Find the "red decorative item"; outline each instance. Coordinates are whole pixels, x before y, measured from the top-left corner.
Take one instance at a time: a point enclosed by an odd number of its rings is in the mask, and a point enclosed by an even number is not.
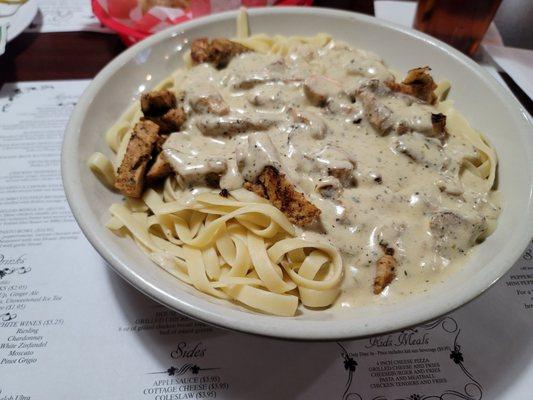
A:
[[[93,13],[103,25],[116,32],[127,46],[131,45],[164,28],[199,17],[213,13],[234,9],[240,6],[245,6],[249,8],[272,4],[276,6],[308,6],[312,5],[312,0],[242,0],[238,2],[230,2],[223,0],[182,0],[190,5],[185,9],[179,8],[155,7],[143,13],[138,0],[92,0]]]

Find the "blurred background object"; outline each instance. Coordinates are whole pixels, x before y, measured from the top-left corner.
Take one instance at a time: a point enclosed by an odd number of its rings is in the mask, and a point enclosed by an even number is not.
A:
[[[0,56],[4,53],[7,43],[20,34],[34,19],[38,10],[37,0],[0,0]]]
[[[252,7],[276,5],[285,6],[310,6],[313,0],[241,0],[237,1],[217,0],[92,0],[92,7],[95,15],[103,25],[116,32],[127,46],[131,45],[154,33],[162,30],[170,26],[203,16],[239,8],[241,6]]]
[[[496,13],[502,0],[419,0],[413,28],[422,31],[447,43],[468,55],[475,54]]]
[[[477,52],[472,58],[483,67],[501,83],[509,88],[527,109],[533,114],[533,50],[533,23],[533,18],[524,20],[523,15],[533,17],[533,0],[506,0],[501,2],[499,10],[496,15],[495,22],[490,23],[488,29],[482,38]],[[418,5],[416,1],[384,0],[374,0],[374,9],[376,17],[407,27],[413,26]],[[515,18],[514,14],[520,14],[520,18]],[[499,27],[504,27],[500,32]],[[442,19],[436,22],[443,22]]]
[[[91,78],[108,62],[125,48],[119,36],[92,32],[98,21],[95,17],[89,33],[83,28],[74,29],[76,13],[68,15],[69,20],[60,19],[60,24],[50,25],[50,30],[40,27],[39,21],[65,14],[64,9],[67,5],[73,9],[76,3],[89,5],[86,11],[82,9],[78,15],[90,14],[90,3],[86,0],[69,0],[68,2],[52,0],[39,0],[41,11],[34,21],[37,28],[27,31],[8,44],[7,50],[0,60],[0,86],[5,82],[11,82],[24,80],[71,79],[82,79]],[[525,49],[533,49],[533,0],[503,0],[494,20],[505,45]],[[313,0],[313,6],[317,6],[343,9],[373,15],[375,10],[374,0]],[[416,0],[393,2],[411,7],[413,16],[416,6]],[[530,101],[526,95],[521,95],[519,91],[514,92],[519,98]],[[24,7],[37,1],[29,0]],[[125,5],[133,0],[122,0]],[[42,3],[49,4],[49,7],[42,7]],[[72,30],[63,29],[66,24]],[[533,104],[527,108],[533,110]],[[513,90],[518,88],[513,84]],[[57,12],[53,14],[55,8]]]

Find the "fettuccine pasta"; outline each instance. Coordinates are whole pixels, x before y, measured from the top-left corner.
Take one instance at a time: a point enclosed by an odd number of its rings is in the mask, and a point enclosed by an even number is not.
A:
[[[196,39],[184,56],[184,65],[136,101],[106,133],[105,139],[113,157],[95,152],[88,161],[89,168],[107,187],[119,189],[127,197],[123,203],[111,205],[108,228],[120,236],[130,237],[154,262],[181,281],[210,296],[240,304],[257,311],[280,316],[297,316],[299,304],[315,310],[337,304],[345,307],[407,295],[426,288],[466,257],[469,249],[493,232],[500,210],[496,186],[497,155],[487,139],[467,122],[447,97],[452,85],[446,80],[435,85],[429,67],[414,68],[404,76],[388,68],[377,55],[354,48],[323,33],[311,37],[251,34],[245,11],[238,15],[235,39]]]
[[[251,198],[250,194],[237,191],[226,199],[215,193],[204,193],[185,203],[178,200],[164,201],[164,196],[149,188],[137,205],[113,204],[110,209],[111,218],[106,227],[117,233],[131,236],[153,261],[177,278],[203,292],[222,299],[232,299],[258,310],[272,314],[284,316],[295,315],[299,302],[308,307],[325,307],[331,305],[337,297],[342,276],[342,262],[339,252],[331,245],[306,241],[295,237],[294,227],[279,210],[258,198],[254,201],[238,201],[239,197]]]

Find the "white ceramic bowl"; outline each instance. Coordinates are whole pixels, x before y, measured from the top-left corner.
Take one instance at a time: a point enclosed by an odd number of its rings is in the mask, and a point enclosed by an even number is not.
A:
[[[497,150],[500,159],[499,187],[503,195],[503,209],[497,230],[483,243],[477,247],[465,266],[445,283],[434,286],[431,291],[385,307],[365,306],[350,310],[303,311],[301,315],[291,318],[275,317],[252,312],[233,304],[216,300],[178,281],[150,261],[132,241],[119,238],[105,228],[109,205],[120,200],[120,196],[105,189],[86,167],[86,161],[93,151],[106,151],[104,133],[143,90],[148,90],[182,64],[182,54],[192,39],[199,37],[232,37],[235,31],[235,12],[223,13],[176,26],[150,37],[121,54],[99,73],[82,96],[73,113],[66,132],[62,155],[62,174],[68,201],[81,228],[91,243],[108,263],[126,280],[150,297],[181,313],[217,326],[263,335],[303,340],[352,338],[399,329],[437,317],[459,307],[480,294],[505,273],[520,255],[532,235],[533,129],[519,103],[489,75],[468,58],[446,45],[421,33],[363,15],[320,8],[270,8],[250,10],[251,29],[256,33],[295,35],[313,35],[319,32],[326,32],[359,48],[368,49],[380,55],[396,70],[405,71],[415,66],[430,65],[436,79],[449,79],[452,83],[451,97],[456,101],[456,106],[474,126],[486,134]]]

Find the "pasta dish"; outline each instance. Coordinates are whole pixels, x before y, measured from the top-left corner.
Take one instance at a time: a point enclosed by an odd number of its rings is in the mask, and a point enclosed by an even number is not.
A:
[[[182,281],[211,296],[239,303],[257,311],[283,316],[296,316],[299,306],[318,309],[334,305],[349,308],[372,302],[386,302],[427,289],[463,263],[471,248],[493,232],[500,210],[496,181],[497,157],[489,142],[458,113],[447,98],[450,83],[435,83],[428,66],[419,66],[403,74],[390,69],[380,57],[320,33],[313,37],[250,35],[245,11],[238,16],[236,38],[195,39],[185,57],[185,65],[143,96],[105,134],[112,156],[94,153],[87,164],[105,185],[124,194],[125,201],[111,205],[107,227],[119,236],[131,238],[158,265]]]

